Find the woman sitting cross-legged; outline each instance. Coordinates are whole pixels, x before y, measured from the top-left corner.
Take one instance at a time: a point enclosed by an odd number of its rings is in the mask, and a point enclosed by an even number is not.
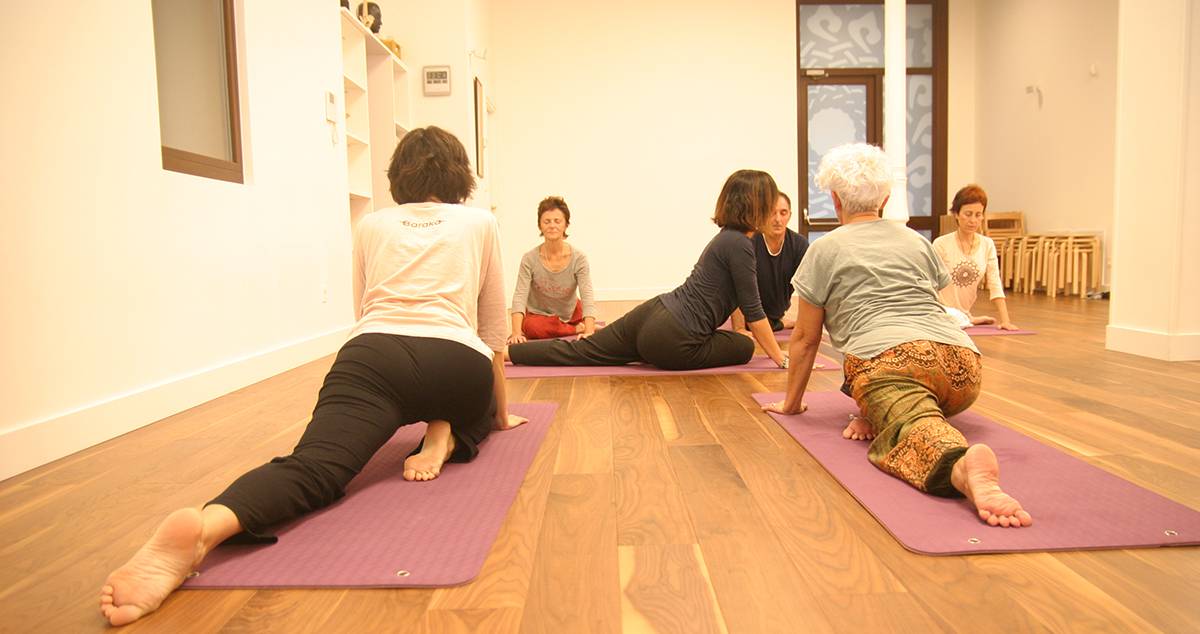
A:
[[[792,362],[784,401],[765,405],[763,410],[798,415],[807,409],[803,399],[824,325],[834,346],[845,353],[843,390],[856,401],[861,415],[852,419],[842,435],[851,440],[871,440],[867,455],[875,466],[927,493],[942,496],[965,495],[976,507],[979,517],[992,526],[1027,527],[1033,520],[1017,501],[999,489],[999,467],[994,452],[984,444],[971,445],[946,419],[969,408],[980,392],[981,366],[978,348],[941,308],[937,292],[952,282],[944,266],[927,240],[902,224],[879,218],[893,182],[888,161],[881,149],[861,143],[834,148],[822,158],[815,181],[830,191],[841,226],[811,245],[792,282],[799,296],[797,322],[788,346]]]
[[[997,253],[994,241],[980,233],[985,217],[987,202],[986,192],[979,186],[972,184],[961,189],[955,194],[950,210],[957,220],[957,229],[954,233],[940,236],[932,242],[934,250],[948,270],[952,283],[940,291],[940,297],[948,312],[958,320],[961,327],[996,323],[996,319],[989,316],[972,314],[979,288],[986,279],[990,298],[994,301],[999,317],[998,328],[1002,330],[1018,330],[1009,317],[1005,296],[999,273]]]
[[[506,333],[504,292],[497,224],[492,213],[463,206],[475,183],[465,149],[454,136],[434,126],[408,132],[396,148],[388,172],[392,195],[399,206],[377,211],[362,218],[354,237],[354,289],[357,323],[325,378],[312,418],[292,453],[245,473],[202,509],[184,508],[171,513],[130,561],[109,575],[101,591],[101,612],[114,626],[129,623],[156,609],[213,548],[229,538],[268,541],[270,527],[329,505],[343,496],[346,486],[401,426],[424,420],[428,425],[421,447],[405,460],[402,477],[413,482],[437,478],[445,462],[472,461],[490,430],[510,428],[527,421],[507,413],[502,354]]]
[[[552,196],[541,201],[538,206],[538,226],[544,242],[525,254],[521,261],[511,308],[512,332],[508,340],[509,344],[523,343],[530,339],[547,339],[578,334],[580,338],[590,337],[595,331],[596,310],[588,261],[584,253],[566,242],[571,213],[566,201],[562,197]]]
[[[749,236],[766,222],[778,195],[776,184],[768,173],[742,169],[728,178],[719,196],[713,221],[721,229],[705,248],[687,280],[676,289],[645,302],[590,337],[574,341],[552,340],[527,342],[508,346],[508,354],[514,364],[549,366],[559,365],[598,366],[645,362],[667,370],[688,370],[748,363],[754,352],[754,340],[780,367],[786,367],[786,359],[774,337],[759,298],[753,244]],[[754,339],[719,328],[736,306],[742,308]]]

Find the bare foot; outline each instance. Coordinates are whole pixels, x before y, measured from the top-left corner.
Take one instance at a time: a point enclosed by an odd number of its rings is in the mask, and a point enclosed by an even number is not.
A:
[[[970,322],[974,325],[987,325],[995,323],[995,318],[990,316],[982,316],[978,317],[972,317]]]
[[[875,436],[871,427],[864,419],[857,415],[852,415],[849,423],[843,431],[843,438],[853,440],[872,440]]]
[[[999,484],[999,466],[994,452],[987,445],[977,444],[969,447],[966,453],[953,466],[951,480],[954,487],[961,492],[976,506],[980,518],[992,526],[1011,527],[1017,528],[1032,525],[1032,516],[1022,508],[1019,502],[1001,490]]]
[[[448,421],[433,421],[428,423],[421,451],[407,458],[404,464],[403,479],[410,481],[429,481],[439,476],[442,466],[452,453],[455,446],[455,441]]]
[[[499,431],[509,430],[528,422],[528,419],[517,415],[507,414],[505,420],[502,422],[497,420],[494,424],[493,429]]]
[[[200,510],[189,508],[175,511],[162,522],[148,542],[125,564],[109,575],[101,591],[100,606],[102,614],[114,627],[128,624],[157,609],[168,595],[180,585],[202,556],[202,541],[203,522]]]

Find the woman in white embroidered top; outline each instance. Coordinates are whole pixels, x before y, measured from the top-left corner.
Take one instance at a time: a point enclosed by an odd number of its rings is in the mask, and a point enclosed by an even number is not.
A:
[[[571,213],[566,201],[562,197],[550,196],[541,201],[538,206],[538,226],[544,242],[525,254],[521,262],[511,308],[512,330],[508,340],[510,344],[523,343],[530,339],[547,339],[578,334],[581,339],[594,335],[596,310],[588,260],[582,251],[566,242]]]
[[[986,278],[989,295],[995,304],[999,317],[997,327],[1003,330],[1018,330],[1009,317],[1002,283],[999,274],[997,252],[993,241],[980,233],[984,221],[987,204],[987,193],[979,185],[971,184],[959,190],[953,199],[950,211],[956,217],[958,229],[955,233],[941,236],[933,241],[934,250],[951,274],[952,284],[940,291],[940,299],[961,326],[997,323],[992,316],[974,315],[972,311],[981,282]]]
[[[490,431],[510,428],[527,421],[507,413],[503,363],[506,329],[498,224],[491,213],[461,205],[476,185],[465,149],[454,136],[434,126],[410,131],[396,148],[388,172],[392,195],[399,206],[376,211],[361,219],[354,238],[354,296],[358,321],[327,374],[310,422],[292,453],[247,472],[201,509],[182,508],[169,515],[130,561],[109,575],[101,591],[100,610],[113,626],[129,623],[156,609],[215,546],[231,538],[238,543],[271,543],[270,527],[328,505],[342,497],[348,484],[400,426],[423,420],[429,422],[422,445],[404,461],[402,478],[420,482],[438,477],[444,463],[471,461]]]

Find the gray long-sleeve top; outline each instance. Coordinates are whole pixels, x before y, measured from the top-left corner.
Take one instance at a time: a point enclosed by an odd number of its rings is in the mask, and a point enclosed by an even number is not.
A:
[[[576,290],[582,306],[582,316],[593,318],[597,315],[588,261],[586,255],[576,247],[571,246],[572,254],[570,262],[561,271],[551,271],[544,266],[539,255],[540,245],[526,253],[522,258],[512,302],[511,313],[530,313],[542,315],[554,315],[565,321],[569,321],[576,307]]]
[[[766,318],[759,295],[754,247],[751,239],[737,230],[724,228],[710,241],[694,266],[693,271],[682,285],[672,291],[659,296],[663,304],[689,332],[699,335],[711,334],[729,317],[734,309],[740,307],[748,323]]]

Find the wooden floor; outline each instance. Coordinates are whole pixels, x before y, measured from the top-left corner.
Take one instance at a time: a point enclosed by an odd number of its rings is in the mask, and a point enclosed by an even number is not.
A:
[[[170,632],[747,632],[860,632],[1200,631],[1200,548],[995,555],[934,558],[907,553],[796,443],[752,404],[751,392],[783,390],[782,373],[713,376],[531,379],[509,381],[513,401],[554,400],[562,406],[477,581],[457,588],[401,590],[182,591],[131,630]],[[264,381],[0,484],[0,632],[89,632],[105,627],[97,611],[97,590],[106,574],[125,560],[170,509],[202,503],[241,472],[288,450],[300,435],[329,357]],[[977,411],[1173,499],[1200,510],[1200,362],[1167,363],[1103,350],[1108,302],[1017,296],[1009,301],[1018,325],[1039,331],[1037,336],[979,338],[986,373]],[[815,375],[812,389],[836,389],[841,373]],[[609,321],[627,306],[607,305]]]

